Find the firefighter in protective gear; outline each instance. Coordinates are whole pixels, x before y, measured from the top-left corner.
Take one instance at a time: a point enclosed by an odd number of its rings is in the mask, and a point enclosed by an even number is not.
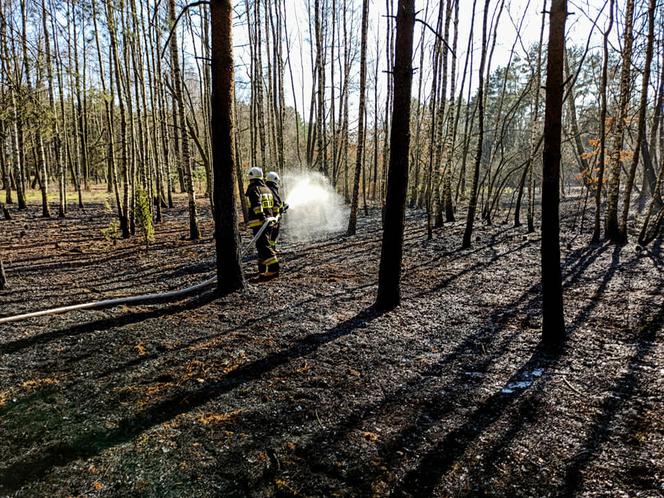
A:
[[[250,182],[245,195],[248,197],[250,206],[249,211],[248,226],[253,232],[255,236],[268,219],[275,216],[274,207],[275,203],[273,194],[264,181],[263,176],[263,172],[260,168],[254,167],[249,170],[248,175]],[[260,277],[274,277],[278,275],[279,271],[279,264],[278,259],[270,243],[272,227],[268,226],[266,229],[256,241],[256,246],[258,254],[258,272]]]
[[[269,172],[266,176],[266,184],[273,194],[274,200],[274,215],[281,217],[288,208],[288,206],[283,200],[279,191],[280,183],[280,176],[275,172]],[[280,223],[278,222],[273,225],[271,233],[270,242],[273,249],[277,254],[277,242],[280,230]]]

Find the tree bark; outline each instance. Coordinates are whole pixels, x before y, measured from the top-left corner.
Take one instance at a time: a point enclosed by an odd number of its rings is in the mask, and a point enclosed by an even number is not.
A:
[[[198,240],[200,237],[200,231],[198,226],[196,198],[192,175],[192,165],[190,148],[186,122],[183,92],[183,81],[181,73],[178,51],[177,37],[174,29],[170,40],[171,62],[173,74],[173,86],[176,102],[182,142],[183,175],[188,196],[189,212],[190,240]],[[175,0],[169,0],[169,16],[171,28],[174,28],[176,18],[175,9]]]
[[[556,349],[564,343],[565,330],[560,259],[559,222],[561,137],[561,124],[564,87],[563,82],[563,73],[565,50],[565,28],[567,16],[567,0],[553,0],[550,12],[550,26],[549,33],[544,131],[543,175],[542,186],[542,232],[541,253],[543,313],[542,330],[542,341],[547,348]]]
[[[405,208],[408,184],[410,136],[410,124],[412,81],[412,60],[414,27],[415,19],[414,0],[400,0],[398,4],[395,65],[394,70],[394,94],[390,146],[390,156],[384,228],[379,276],[379,281],[376,308],[386,310],[392,309],[400,304],[400,281],[402,261]]]
[[[605,225],[605,235],[611,242],[619,244],[626,242],[619,231],[618,220],[618,207],[621,177],[622,160],[621,156],[624,143],[624,133],[630,97],[631,65],[632,61],[634,0],[627,0],[625,17],[624,44],[622,55],[622,66],[620,84],[620,102],[615,122],[612,148],[610,158],[610,173],[607,203],[607,213]]]
[[[601,204],[604,185],[606,141],[607,95],[608,71],[609,62],[608,39],[613,26],[614,18],[614,8],[615,0],[611,0],[609,11],[609,25],[604,33],[603,42],[603,62],[602,75],[600,89],[600,139],[598,163],[598,172],[596,184],[595,201],[595,216],[592,243],[598,243],[601,236]]]
[[[478,186],[483,149],[484,131],[484,113],[485,69],[487,53],[487,25],[490,0],[485,0],[483,19],[483,24],[481,56],[479,72],[478,101],[478,142],[477,146],[469,206],[465,229],[462,244],[462,248],[470,248],[475,216],[477,208]]]
[[[653,55],[655,23],[655,16],[656,0],[649,0],[648,13],[648,31],[646,52],[642,80],[641,98],[639,106],[638,129],[631,164],[629,169],[624,191],[624,201],[622,213],[618,229],[618,239],[626,242],[628,238],[627,225],[631,201],[631,195],[637,168],[639,162],[642,142],[645,138],[645,132],[647,111],[648,93]]]
[[[211,126],[215,205],[214,214],[216,237],[218,289],[219,293],[228,293],[244,288],[244,280],[240,258],[240,244],[238,230],[238,219],[236,207],[238,199],[235,192],[236,174],[233,128],[234,76],[232,34],[232,5],[230,0],[211,0],[212,84],[212,101]]]
[[[363,4],[361,46],[359,103],[358,120],[358,139],[355,170],[350,217],[347,231],[347,235],[351,236],[356,234],[357,218],[357,213],[359,201],[359,192],[360,178],[363,166],[363,152],[364,148],[366,91],[366,81],[368,22],[369,8],[369,0],[363,0]]]

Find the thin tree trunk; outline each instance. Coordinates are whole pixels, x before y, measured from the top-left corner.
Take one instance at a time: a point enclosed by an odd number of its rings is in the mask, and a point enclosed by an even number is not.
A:
[[[532,118],[530,125],[530,149],[528,158],[519,184],[515,210],[514,226],[518,228],[521,224],[520,218],[522,201],[524,190],[527,181],[528,198],[527,217],[527,227],[528,233],[534,232],[534,218],[533,213],[534,209],[533,164],[537,152],[536,139],[539,117],[541,77],[542,52],[543,38],[546,19],[546,12],[547,0],[544,0],[542,11],[542,16],[536,66],[533,75],[533,95]]]
[[[118,201],[118,212],[120,220],[120,228],[122,237],[126,239],[130,237],[129,217],[129,174],[127,158],[127,132],[126,113],[123,95],[123,88],[122,79],[120,73],[120,63],[118,50],[114,15],[111,0],[106,0],[105,4],[111,49],[111,58],[114,70],[111,74],[111,79],[115,74],[115,80],[118,97],[118,106],[120,114],[120,133],[121,163],[123,178],[123,191],[122,206],[120,209]]]
[[[184,100],[182,87],[183,83],[180,67],[176,30],[174,27],[176,18],[175,9],[175,0],[169,0],[169,24],[173,30],[170,41],[171,61],[173,76],[173,86],[177,107],[179,126],[180,124],[183,167],[183,173],[188,196],[189,210],[189,218],[190,240],[198,240],[200,237],[200,231],[198,225],[196,198],[192,175],[192,163],[186,121]]]
[[[606,144],[607,92],[609,58],[608,47],[608,39],[612,29],[614,20],[614,10],[615,0],[611,0],[609,12],[609,24],[603,38],[603,62],[602,75],[600,89],[600,139],[598,165],[598,171],[595,196],[595,212],[594,227],[592,243],[598,243],[601,236],[601,203],[604,186],[604,179],[606,156],[605,158]]]
[[[642,81],[641,97],[639,107],[638,128],[631,165],[628,171],[628,177],[625,185],[622,215],[620,221],[618,231],[618,238],[622,241],[626,242],[628,237],[627,228],[628,219],[631,201],[631,195],[634,184],[634,181],[640,157],[641,144],[645,137],[646,118],[647,114],[648,93],[653,55],[655,23],[655,16],[656,0],[649,0],[648,13],[648,29],[646,53]]]
[[[485,0],[483,19],[483,26],[481,56],[479,72],[478,101],[478,141],[475,159],[475,163],[466,226],[463,238],[462,248],[469,248],[471,245],[471,240],[477,207],[478,187],[481,161],[482,160],[484,133],[484,110],[485,70],[487,51],[487,23],[490,0]]]
[[[625,17],[624,40],[624,45],[622,53],[622,66],[620,84],[620,102],[615,123],[612,148],[610,156],[609,183],[607,202],[607,215],[605,225],[605,235],[612,243],[624,243],[625,239],[619,231],[618,220],[618,207],[621,177],[622,162],[621,155],[624,143],[624,133],[630,97],[631,66],[632,62],[634,0],[627,0]]]
[[[348,228],[347,235],[351,236],[356,234],[357,218],[357,214],[359,199],[359,194],[360,178],[363,166],[363,155],[365,136],[365,121],[366,87],[367,43],[368,26],[369,4],[369,0],[363,0],[361,47],[360,74],[360,85],[359,108],[358,115],[359,119],[358,128],[358,139],[354,180],[351,209]]]

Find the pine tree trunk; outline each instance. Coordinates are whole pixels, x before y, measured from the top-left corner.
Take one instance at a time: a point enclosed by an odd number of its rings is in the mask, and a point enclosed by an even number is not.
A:
[[[541,251],[543,315],[542,326],[542,340],[544,345],[550,349],[556,349],[562,345],[565,337],[565,329],[562,290],[562,279],[560,263],[559,216],[560,188],[561,130],[563,95],[564,91],[563,80],[563,71],[565,52],[565,28],[567,16],[567,0],[553,0],[550,11],[550,22],[547,69],[546,94],[546,105],[544,127],[543,177],[542,184],[542,232]]]
[[[392,309],[400,304],[401,297],[400,290],[406,198],[408,186],[412,79],[412,61],[415,15],[414,0],[399,0],[397,17],[396,56],[394,71],[394,95],[390,144],[390,160],[385,211],[385,217],[376,308],[386,310]]]
[[[233,124],[234,80],[233,46],[232,41],[232,5],[230,0],[211,0],[212,84],[211,100],[212,104],[211,118],[212,158],[214,174],[214,189],[215,205],[214,214],[216,237],[218,291],[223,294],[242,289],[245,285],[240,258],[240,241],[237,227],[238,221],[236,206],[238,200],[235,192],[236,172]]]

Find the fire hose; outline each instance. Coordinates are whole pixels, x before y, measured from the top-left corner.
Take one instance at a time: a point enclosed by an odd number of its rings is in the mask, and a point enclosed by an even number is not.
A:
[[[182,299],[191,295],[195,295],[207,289],[216,283],[217,277],[215,276],[196,285],[182,289],[170,291],[163,293],[156,293],[104,300],[61,307],[45,310],[6,317],[0,317],[0,324],[22,321],[31,318],[66,313],[72,311],[110,308],[125,305],[130,305],[151,304],[159,302],[165,302]],[[240,253],[240,257],[244,256],[246,253],[261,236],[270,225],[279,221],[279,216],[268,218],[256,233],[252,240],[243,247]]]

